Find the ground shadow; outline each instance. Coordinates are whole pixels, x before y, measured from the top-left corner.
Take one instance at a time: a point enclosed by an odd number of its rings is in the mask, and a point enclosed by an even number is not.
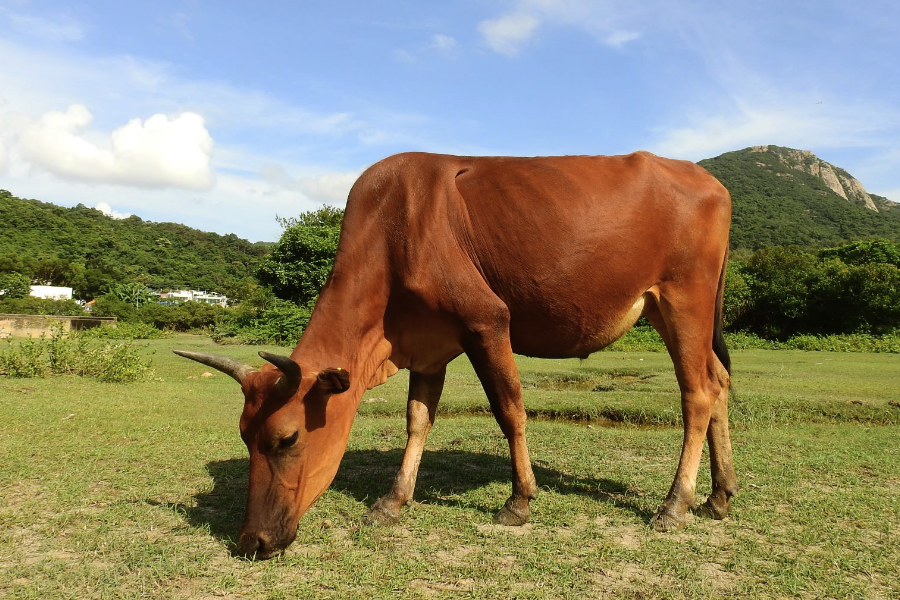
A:
[[[512,475],[508,456],[457,450],[424,451],[417,482],[416,500],[439,506],[463,507],[484,512],[486,524],[500,505],[482,505],[466,499],[463,493],[496,482],[508,484]],[[215,483],[212,491],[196,494],[194,506],[181,505],[175,506],[193,526],[208,528],[213,536],[222,541],[234,552],[245,509],[249,474],[249,460],[243,458],[208,462],[206,468]],[[370,450],[349,451],[345,455],[331,488],[368,505],[388,491],[402,457],[401,448],[386,451]],[[606,479],[583,478],[538,465],[533,466],[540,488],[564,495],[572,494],[586,496],[628,510],[647,522],[653,515],[633,500],[634,494],[622,483]]]
[[[246,505],[249,471],[249,460],[244,458],[208,462],[205,468],[215,483],[211,491],[196,494],[194,505],[180,504],[171,505],[184,516],[192,526],[207,528],[212,536],[225,543],[231,553],[236,556],[238,534],[243,522]],[[157,503],[148,501],[151,505]]]

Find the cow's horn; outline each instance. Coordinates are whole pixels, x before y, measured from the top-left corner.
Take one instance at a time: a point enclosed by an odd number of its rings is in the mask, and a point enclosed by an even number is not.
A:
[[[172,350],[178,355],[199,362],[229,375],[241,384],[245,377],[251,373],[257,371],[253,367],[236,359],[219,355],[179,350]]]
[[[285,397],[291,397],[296,393],[300,386],[302,373],[300,367],[295,361],[288,357],[270,353],[263,351],[259,351],[259,356],[277,367],[283,373],[276,384],[276,388],[279,394]]]

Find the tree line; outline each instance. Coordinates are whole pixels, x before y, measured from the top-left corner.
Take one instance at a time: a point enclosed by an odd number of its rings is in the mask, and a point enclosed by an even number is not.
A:
[[[728,267],[724,300],[726,331],[751,333],[769,340],[784,340],[794,335],[865,334],[882,335],[900,333],[900,244],[884,239],[869,239],[817,250],[795,246],[764,246],[754,251],[734,251]],[[284,230],[280,238],[259,261],[254,278],[246,278],[235,289],[233,305],[227,308],[190,303],[167,307],[148,300],[144,284],[137,282],[110,284],[94,304],[93,315],[116,316],[123,321],[145,323],[158,328],[183,331],[205,329],[221,343],[268,343],[295,344],[305,327],[318,293],[331,270],[338,243],[343,210],[324,206],[291,219],[278,219]],[[0,312],[53,312],[82,310],[77,305],[26,298],[0,300]],[[0,290],[14,276],[0,266]]]
[[[96,210],[82,205],[66,208],[43,202],[18,198],[5,190],[0,191],[0,277],[16,274],[38,284],[72,287],[76,299],[88,301],[110,292],[118,284],[138,284],[155,289],[194,288],[238,296],[257,281],[252,276],[269,250],[269,244],[247,242],[233,234],[221,235],[199,231],[180,224],[145,221],[136,216],[115,220]],[[16,284],[7,277],[5,285]]]

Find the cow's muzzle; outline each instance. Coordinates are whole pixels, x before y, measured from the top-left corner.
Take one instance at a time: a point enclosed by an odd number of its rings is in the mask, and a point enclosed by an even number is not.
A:
[[[264,560],[272,558],[282,553],[293,541],[293,537],[290,539],[281,539],[264,532],[257,532],[253,533],[242,533],[239,538],[237,551],[239,555],[252,560]]]

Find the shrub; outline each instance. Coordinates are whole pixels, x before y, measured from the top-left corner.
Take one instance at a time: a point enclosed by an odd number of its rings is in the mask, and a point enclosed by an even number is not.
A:
[[[16,299],[14,298],[0,300],[0,313],[9,314],[47,315],[52,316],[81,316],[85,315],[83,307],[73,300],[54,300],[39,298],[30,296]]]
[[[219,343],[293,345],[298,341],[308,323],[311,312],[311,308],[298,306],[292,302],[271,298],[257,298],[261,303],[246,302],[231,310],[212,332],[213,339]]]
[[[6,350],[0,353],[0,376],[32,378],[53,375],[71,375],[92,377],[104,382],[128,382],[140,380],[152,374],[149,363],[142,360],[130,343],[114,343],[98,340],[91,340],[79,335],[69,335],[57,325],[50,336],[25,340],[14,346],[10,341]]]
[[[81,337],[87,339],[121,339],[127,340],[146,339],[158,339],[167,338],[172,336],[172,332],[168,330],[162,330],[158,329],[152,325],[140,322],[133,323],[121,322],[116,327],[102,326],[84,330],[80,334]]]
[[[156,303],[145,304],[135,315],[134,319],[157,328],[184,332],[201,330],[205,331],[213,329],[226,313],[226,309],[219,306],[190,301],[174,305],[163,305]]]

